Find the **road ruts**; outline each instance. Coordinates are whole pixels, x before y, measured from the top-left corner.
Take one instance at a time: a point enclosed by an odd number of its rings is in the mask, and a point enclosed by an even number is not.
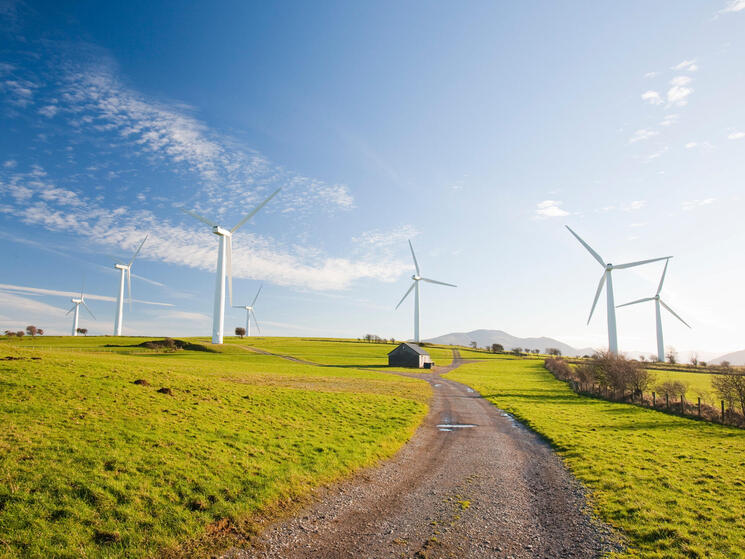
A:
[[[393,459],[319,492],[319,498],[292,517],[269,524],[251,548],[229,550],[224,559],[383,558],[417,557],[422,558],[593,558],[621,548],[611,529],[590,517],[583,488],[573,477],[545,442],[466,386],[439,376],[464,362],[455,350],[453,364],[429,374],[415,374],[432,385],[434,393],[427,416],[414,436]]]

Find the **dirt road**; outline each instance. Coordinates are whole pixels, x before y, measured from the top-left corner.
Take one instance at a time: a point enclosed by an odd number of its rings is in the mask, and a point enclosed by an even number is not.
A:
[[[232,559],[265,558],[395,558],[404,557],[511,558],[590,558],[619,547],[609,529],[589,517],[582,487],[568,472],[546,443],[464,385],[440,378],[441,374],[463,363],[456,354],[453,364],[445,370],[419,376],[432,384],[434,393],[428,416],[411,441],[392,460],[368,470],[343,483],[323,490],[318,500],[293,517],[268,526],[254,548],[232,551],[224,557]]]

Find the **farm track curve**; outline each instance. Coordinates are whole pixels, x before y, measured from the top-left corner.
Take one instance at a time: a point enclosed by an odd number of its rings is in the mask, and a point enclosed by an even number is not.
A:
[[[223,559],[378,558],[567,558],[594,558],[622,548],[615,533],[591,515],[583,486],[571,475],[551,448],[539,437],[466,386],[440,376],[466,363],[455,350],[452,364],[424,374],[384,372],[421,378],[431,384],[433,392],[428,415],[410,440],[395,457],[339,483],[320,490],[315,500],[291,517],[269,523],[250,548],[230,550]],[[322,365],[284,355],[276,355],[300,363]]]

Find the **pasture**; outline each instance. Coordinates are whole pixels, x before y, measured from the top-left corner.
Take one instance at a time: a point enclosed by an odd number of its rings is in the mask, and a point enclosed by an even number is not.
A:
[[[258,340],[231,340],[227,345],[200,347],[206,339],[191,339],[192,349],[172,351],[139,347],[144,338],[46,338],[1,340],[0,347],[0,387],[0,556],[9,558],[88,557],[113,558],[201,554],[252,534],[257,513],[271,515],[308,495],[312,488],[392,455],[409,438],[425,414],[430,390],[424,381],[360,370],[356,366],[380,366],[391,346],[350,342],[262,339],[265,349],[341,366],[318,367],[251,352],[242,347]]]
[[[594,507],[599,516],[626,534],[631,549],[623,557],[672,558],[733,558],[745,555],[745,431],[669,415],[635,406],[579,396],[545,370],[541,361],[502,356],[463,366],[446,376],[474,388],[500,408],[512,414],[548,440],[575,474],[592,490]]]

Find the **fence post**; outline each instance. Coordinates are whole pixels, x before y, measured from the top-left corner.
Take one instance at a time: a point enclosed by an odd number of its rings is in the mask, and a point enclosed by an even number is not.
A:
[[[725,411],[724,400],[721,400],[721,412],[722,424],[726,423],[725,422]]]
[[[656,407],[656,394],[653,390],[652,394],[652,398],[653,408]]]
[[[684,396],[682,393],[680,399],[681,410],[681,414],[685,415],[685,405]]]
[[[698,416],[700,419],[701,415],[701,399],[702,398],[698,397],[698,401],[697,406],[698,410]]]
[[[670,409],[669,408],[669,394],[667,393],[665,393],[666,404],[666,408]]]

